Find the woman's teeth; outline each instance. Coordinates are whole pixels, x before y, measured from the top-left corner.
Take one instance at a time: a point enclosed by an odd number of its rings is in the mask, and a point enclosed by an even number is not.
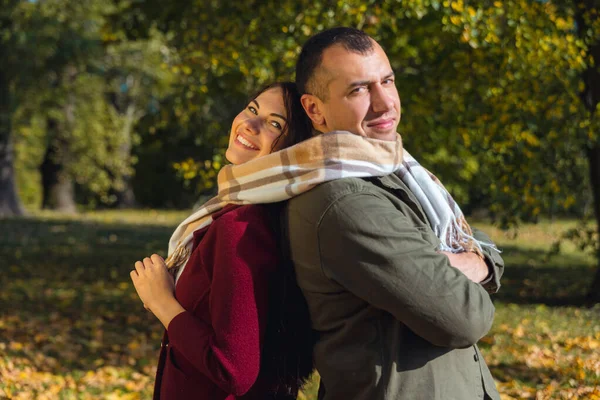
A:
[[[255,146],[240,135],[238,135],[237,138],[237,140],[245,146],[253,150],[258,150],[257,146],[256,148]]]

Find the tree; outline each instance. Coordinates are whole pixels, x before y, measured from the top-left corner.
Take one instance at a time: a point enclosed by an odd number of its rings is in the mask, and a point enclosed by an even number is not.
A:
[[[98,1],[76,2],[69,0],[47,0],[38,2],[36,9],[42,23],[37,35],[54,39],[54,45],[46,60],[46,73],[42,82],[46,84],[47,100],[44,108],[48,113],[47,134],[47,146],[44,160],[40,166],[43,188],[43,207],[65,212],[75,212],[75,180],[84,183],[89,176],[90,164],[93,171],[99,167],[90,161],[97,161],[99,157],[90,157],[89,151],[98,153],[99,148],[81,146],[81,142],[90,144],[89,132],[77,135],[78,128],[95,120],[101,122],[103,112],[99,115],[86,114],[83,119],[75,116],[81,116],[81,111],[102,97],[102,87],[95,86],[96,91],[91,91],[81,84],[90,84],[93,80],[90,71],[91,67],[101,59],[104,53],[101,37],[106,15],[113,11],[114,7]],[[94,133],[105,130],[101,128]],[[100,106],[101,111],[107,110]]]
[[[0,216],[11,215],[23,215],[24,211],[15,188],[12,127],[12,117],[15,105],[14,94],[14,82],[17,72],[14,55],[16,44],[15,42],[13,12],[18,5],[18,1],[3,0],[0,4],[0,29],[3,33],[0,37],[0,53],[4,55],[0,60]]]
[[[477,82],[469,91],[477,101],[477,105],[463,114],[467,129],[466,136],[482,150],[490,148],[492,152],[479,152],[481,169],[489,184],[485,184],[487,197],[496,202],[491,208],[503,217],[505,224],[524,220],[536,220],[539,215],[563,211],[575,212],[584,217],[581,207],[589,198],[595,211],[600,207],[598,192],[600,185],[597,157],[599,145],[598,121],[594,114],[598,103],[598,71],[596,61],[600,27],[594,2],[536,2],[513,0],[501,2],[478,2],[469,6],[460,1],[452,1],[447,11],[448,28],[461,35],[467,51],[474,56],[472,66]],[[597,286],[591,288],[589,299],[600,300]],[[598,234],[595,240],[587,243],[598,250]],[[597,230],[600,225],[596,211]]]
[[[12,101],[11,90],[9,86],[9,80],[6,76],[6,72],[0,69],[0,216],[11,215],[23,215],[24,211],[21,205],[16,191],[14,179],[13,150],[11,121],[12,113]],[[0,44],[0,51],[4,54],[2,46]],[[2,29],[2,24],[0,24],[0,29]]]
[[[74,190],[74,182],[67,168],[73,157],[71,150],[71,132],[75,124],[75,111],[77,99],[74,90],[69,90],[64,96],[56,96],[59,88],[72,87],[77,78],[78,71],[76,67],[67,64],[62,71],[55,71],[56,82],[52,84],[53,89],[53,99],[58,99],[57,110],[48,113],[46,129],[47,133],[47,144],[43,161],[40,166],[43,193],[42,198],[42,208],[55,210],[66,213],[76,213],[76,208]]]
[[[598,13],[600,2],[594,0],[578,1],[576,14],[577,28],[580,38],[586,43],[588,64],[582,74],[582,78],[585,86],[581,94],[582,102],[589,114],[589,120],[595,120],[595,127],[598,127],[596,114],[600,100],[600,17]],[[596,237],[595,250],[598,261],[598,267],[587,298],[590,303],[600,303],[600,182],[600,143],[599,136],[597,132],[584,143],[589,164],[590,181],[594,200],[593,212],[596,219]]]
[[[394,2],[370,1],[323,2],[293,1],[278,2],[277,8],[268,2],[241,2],[193,1],[177,3],[177,7],[166,7],[164,19],[157,15],[158,24],[173,34],[172,44],[177,48],[180,61],[174,68],[178,76],[179,86],[165,108],[173,111],[168,115],[161,115],[162,122],[156,122],[157,135],[168,134],[170,140],[177,136],[188,145],[182,145],[177,166],[182,177],[198,193],[211,188],[214,183],[215,172],[224,163],[223,154],[232,118],[243,106],[249,95],[267,82],[293,78],[295,62],[301,46],[312,34],[324,28],[339,25],[358,26],[388,43],[394,43],[396,33],[404,29],[404,38],[411,29],[417,29],[424,22],[419,19],[425,7],[418,1],[410,1],[398,11]],[[407,50],[394,46],[408,56],[415,46],[410,43]],[[428,20],[426,30],[434,26]],[[152,2],[143,6],[153,9]],[[411,81],[409,75],[404,82]]]
[[[143,117],[169,92],[172,81],[172,74],[168,66],[171,61],[171,49],[167,46],[165,36],[151,26],[147,31],[147,37],[130,40],[124,37],[118,38],[117,35],[108,43],[103,61],[108,95],[115,116],[119,121],[122,142],[118,150],[119,157],[124,164],[131,165],[133,144],[138,140],[134,134],[134,128],[138,121]],[[120,207],[132,207],[136,204],[134,191],[131,185],[131,173],[129,168],[123,175],[121,184],[115,186],[116,204]]]
[[[133,204],[132,190],[127,190],[134,158],[131,153],[132,145],[136,143],[134,127],[137,122],[168,89],[170,72],[167,64],[170,52],[161,33],[151,29],[146,37],[130,38],[114,21],[122,21],[121,13],[125,14],[130,3],[126,1],[105,2],[101,1],[43,0],[30,5],[30,16],[26,33],[37,46],[23,46],[28,50],[35,49],[39,67],[32,90],[21,90],[22,101],[18,108],[17,132],[30,132],[40,128],[34,126],[41,117],[46,119],[44,130],[45,140],[35,142],[45,147],[43,160],[40,160],[40,172],[43,190],[42,207],[69,212],[75,211],[75,201],[91,204],[123,202],[128,197]]]
[[[26,122],[13,120],[18,111],[29,110],[18,114],[29,117],[35,112],[44,115],[47,120],[47,148],[42,173],[45,192],[44,201],[45,206],[60,208],[67,211],[73,211],[74,205],[72,198],[73,188],[72,177],[65,166],[67,160],[71,159],[71,137],[68,130],[75,128],[75,109],[77,102],[73,89],[81,70],[81,60],[89,50],[93,56],[96,39],[86,36],[86,32],[93,32],[98,20],[92,20],[97,14],[93,5],[78,8],[76,4],[58,0],[46,0],[37,2],[17,1],[8,2],[2,11],[10,25],[3,31],[2,40],[8,57],[3,57],[2,73],[7,83],[10,108],[6,114],[11,124],[5,126],[11,129],[8,144],[15,138],[13,134]],[[67,18],[78,10],[82,12],[72,21]],[[3,159],[5,164],[11,162],[10,151]],[[2,147],[10,149],[10,145]]]

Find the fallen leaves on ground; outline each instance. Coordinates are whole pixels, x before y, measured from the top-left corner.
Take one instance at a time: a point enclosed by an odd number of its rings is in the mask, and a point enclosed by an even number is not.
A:
[[[177,213],[160,219],[155,212],[145,213],[140,211],[133,213],[110,211],[104,220],[101,213],[65,219],[45,215],[41,218],[0,220],[0,288],[0,399],[151,399],[162,328],[159,322],[143,308],[129,280],[129,274],[134,262],[154,252],[163,253],[168,239],[179,218]],[[501,242],[507,266],[501,291],[496,297],[496,320],[492,330],[479,344],[496,380],[502,399],[571,399],[600,400],[600,307],[587,309],[567,304],[579,296],[589,282],[590,262],[574,253],[566,254],[549,263],[542,248],[525,247],[533,242],[493,237]],[[315,400],[319,379],[317,373],[299,398],[306,400]],[[536,304],[545,299],[557,299],[565,304],[553,307]],[[536,227],[529,227],[528,236],[536,237]],[[540,237],[547,233],[545,229],[538,229]]]

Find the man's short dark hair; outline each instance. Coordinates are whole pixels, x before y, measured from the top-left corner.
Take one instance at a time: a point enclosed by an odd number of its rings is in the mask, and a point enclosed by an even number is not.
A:
[[[374,48],[373,40],[364,32],[355,28],[345,27],[336,27],[321,32],[309,38],[302,48],[301,52],[296,65],[296,84],[301,94],[312,94],[324,101],[327,97],[328,92],[327,87],[327,82],[319,82],[316,78],[316,73],[318,68],[321,64],[324,51],[328,48],[336,44],[340,44],[348,51],[360,54],[368,54],[372,52]]]

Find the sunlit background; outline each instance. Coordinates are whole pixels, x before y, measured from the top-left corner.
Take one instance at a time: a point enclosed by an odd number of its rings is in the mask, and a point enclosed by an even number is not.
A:
[[[223,164],[231,121],[254,91],[275,80],[291,80],[300,46],[314,33],[333,26],[352,26],[365,30],[385,48],[393,67],[404,110],[399,130],[408,150],[443,181],[467,214],[503,248],[507,266],[501,290],[494,298],[497,309],[495,327],[479,344],[504,399],[600,399],[600,307],[600,291],[598,221],[600,217],[600,125],[597,113],[600,96],[600,2],[596,0],[554,1],[517,0],[489,1],[384,0],[380,1],[244,1],[192,0],[172,2],[153,0],[0,0],[0,216],[0,332],[0,399],[150,399],[162,326],[142,308],[127,275],[135,261],[153,252],[164,253],[171,231],[192,207],[214,194],[216,173]],[[315,400],[317,376],[301,396]]]

